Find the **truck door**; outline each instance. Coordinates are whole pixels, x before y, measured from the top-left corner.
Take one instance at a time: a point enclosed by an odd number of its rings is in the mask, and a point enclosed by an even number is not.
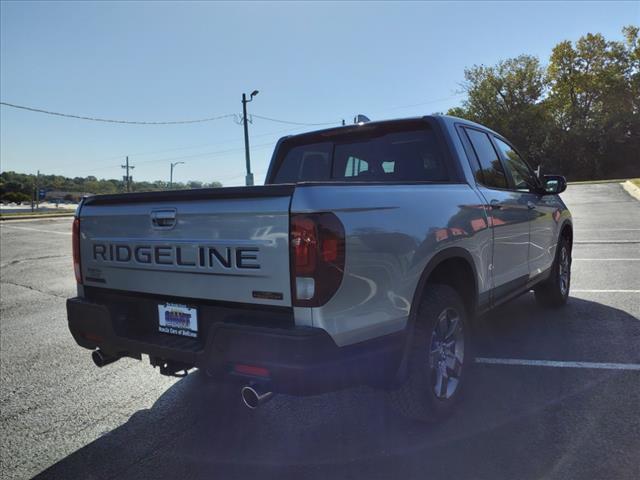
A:
[[[488,216],[493,234],[493,258],[491,268],[493,282],[492,299],[497,300],[522,287],[527,283],[529,276],[528,254],[530,238],[529,223],[531,215],[527,200],[523,193],[511,189],[504,167],[488,133],[476,128],[466,126],[461,128],[464,137],[462,142],[467,143],[478,189],[485,199],[489,209]]]
[[[510,178],[512,187],[521,195],[529,210],[530,221],[529,270],[530,277],[534,277],[551,267],[555,256],[557,221],[556,214],[558,207],[553,196],[544,196],[536,191],[537,183],[535,175],[530,167],[511,145],[501,139],[494,136],[493,139],[502,157],[506,172]]]

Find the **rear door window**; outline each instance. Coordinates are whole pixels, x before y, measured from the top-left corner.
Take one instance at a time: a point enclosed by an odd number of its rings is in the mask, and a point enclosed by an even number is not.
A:
[[[384,133],[367,136],[362,134],[355,135],[347,133],[343,135],[336,135],[332,141],[298,145],[288,149],[284,146],[284,156],[276,173],[274,183],[291,183],[309,181],[370,181],[379,182],[414,181],[445,182],[449,180],[448,172],[434,132],[429,128],[423,128]]]
[[[488,135],[481,131],[471,128],[464,128],[466,133],[473,148],[480,166],[480,170],[476,173],[476,180],[480,183],[488,187],[493,188],[507,189],[508,185],[506,175],[497,152],[494,148]]]
[[[277,173],[275,183],[294,183],[300,181],[325,181],[329,180],[330,168],[330,162],[333,145],[328,142],[323,142],[293,147],[287,153]]]

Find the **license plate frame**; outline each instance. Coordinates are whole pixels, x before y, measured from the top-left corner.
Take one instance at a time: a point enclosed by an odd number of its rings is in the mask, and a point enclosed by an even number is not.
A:
[[[158,304],[158,331],[161,333],[192,338],[198,338],[198,309],[192,306],[171,302]]]

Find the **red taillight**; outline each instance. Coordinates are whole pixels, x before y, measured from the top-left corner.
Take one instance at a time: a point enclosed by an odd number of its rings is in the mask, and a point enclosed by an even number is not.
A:
[[[335,293],[340,285],[343,276],[345,253],[345,237],[343,225],[333,213],[314,213],[312,214],[291,214],[291,220],[290,239],[291,243],[291,266],[293,301],[295,306],[319,306],[327,302]]]
[[[291,239],[293,251],[296,276],[299,276],[313,273],[316,267],[317,257],[317,235],[315,222],[310,218],[293,216],[291,226]]]
[[[77,283],[82,283],[82,279],[80,259],[80,219],[76,217],[73,222],[72,231],[72,243],[73,261],[74,271]]]

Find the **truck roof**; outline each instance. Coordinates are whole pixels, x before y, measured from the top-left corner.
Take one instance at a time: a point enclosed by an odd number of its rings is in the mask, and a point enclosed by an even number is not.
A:
[[[304,137],[307,136],[331,134],[346,133],[357,130],[363,126],[374,126],[372,127],[392,125],[400,123],[431,119],[443,122],[450,125],[454,123],[460,123],[478,127],[492,132],[501,137],[501,135],[485,126],[462,118],[449,115],[429,115],[380,120],[372,121],[364,123],[352,124],[309,131],[293,135],[288,135],[281,138],[281,140]]]

